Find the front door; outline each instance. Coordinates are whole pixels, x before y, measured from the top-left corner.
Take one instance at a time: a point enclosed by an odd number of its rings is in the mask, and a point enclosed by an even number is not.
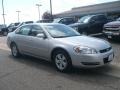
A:
[[[48,59],[48,57],[49,55],[48,56],[49,45],[48,45],[49,43],[49,39],[48,38],[38,37],[37,35],[42,33],[43,34],[45,35],[43,29],[41,27],[37,25],[33,25],[31,31],[29,35],[31,38],[31,43],[30,43],[32,51],[33,54],[42,58],[47,59]]]

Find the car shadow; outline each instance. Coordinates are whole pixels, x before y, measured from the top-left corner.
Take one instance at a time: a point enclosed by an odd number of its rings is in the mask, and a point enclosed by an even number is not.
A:
[[[41,59],[36,58],[31,56],[23,55],[21,57],[17,58],[15,58],[11,55],[9,55],[9,59],[10,57],[13,61],[28,65],[29,66],[30,66],[41,69],[46,68],[50,68],[47,70],[52,69],[56,71],[58,72],[60,71],[57,71],[53,64],[51,62]],[[77,74],[89,74],[87,75],[92,74],[90,75],[99,74],[103,74],[100,72],[110,72],[112,68],[112,66],[110,65],[105,65],[105,66],[94,68],[80,68],[72,67],[74,68],[70,70],[72,71],[65,73],[68,74],[66,73],[70,74],[74,74],[72,73]],[[61,71],[60,73],[62,73]],[[41,68],[42,67],[44,68]]]
[[[87,82],[85,83],[92,82],[93,84],[97,84],[96,83],[104,86],[108,86],[108,84],[113,85],[111,86],[116,87],[115,85],[119,82],[119,78],[117,77],[116,77],[106,74],[108,72],[112,72],[112,67],[113,66],[109,65],[103,67],[91,69],[84,69],[74,68],[70,71],[72,72],[62,73],[58,71],[54,68],[53,64],[51,64],[51,63],[44,60],[28,56],[25,55],[19,58],[14,58],[13,56],[9,55],[9,59],[10,57],[13,61],[21,63],[27,65],[25,66],[30,66],[30,67],[38,69],[43,70],[46,72],[47,72],[51,73],[48,75],[52,76],[56,76],[61,77],[77,82]]]

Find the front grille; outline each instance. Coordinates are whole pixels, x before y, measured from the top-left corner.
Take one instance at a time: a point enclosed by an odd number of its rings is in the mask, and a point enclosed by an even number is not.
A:
[[[111,47],[107,48],[99,51],[101,52],[99,53],[104,53],[109,51],[113,48]]]
[[[119,30],[112,30],[104,29],[104,31],[113,32],[119,32]]]
[[[111,31],[115,32],[119,32],[119,28],[117,27],[109,27],[107,28],[108,27],[104,28],[104,31],[110,31],[113,32]]]

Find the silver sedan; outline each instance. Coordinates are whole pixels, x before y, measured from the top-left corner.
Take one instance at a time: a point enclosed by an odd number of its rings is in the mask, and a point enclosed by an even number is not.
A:
[[[12,54],[14,57],[18,57],[22,54],[30,55],[36,57],[41,58],[45,60],[53,62],[56,68],[60,71],[64,72],[70,70],[72,66],[79,67],[85,67],[89,68],[93,67],[97,67],[105,65],[109,63],[113,60],[114,54],[113,50],[110,44],[106,41],[96,38],[85,36],[81,35],[73,29],[65,25],[52,23],[53,24],[39,24],[36,23],[32,24],[24,25],[20,27],[13,32],[9,33],[7,37],[7,43],[9,47],[11,50]]]

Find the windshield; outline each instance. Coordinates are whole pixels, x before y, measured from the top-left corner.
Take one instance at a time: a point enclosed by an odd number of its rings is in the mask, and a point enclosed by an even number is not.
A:
[[[45,28],[52,37],[57,38],[67,37],[78,36],[80,35],[78,32],[71,28],[67,26],[63,25],[48,25],[44,26]]]
[[[92,16],[85,16],[81,18],[78,20],[78,22],[83,23],[87,23],[91,17]]]

